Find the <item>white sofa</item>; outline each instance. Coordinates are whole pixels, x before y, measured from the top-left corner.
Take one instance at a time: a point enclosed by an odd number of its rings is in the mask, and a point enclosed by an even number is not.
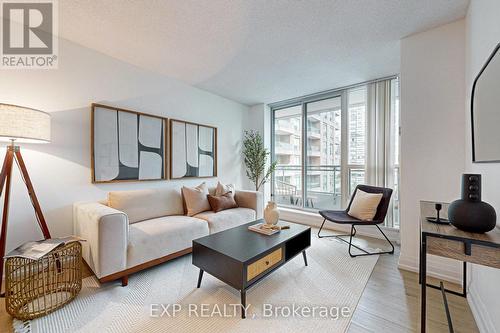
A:
[[[215,213],[211,211],[203,212],[192,217],[184,216],[184,205],[180,189],[156,189],[149,190],[110,192],[106,201],[74,204],[74,233],[88,241],[83,243],[83,257],[101,283],[122,278],[122,285],[126,285],[130,274],[191,252],[192,240],[198,238],[262,218],[263,206],[261,193],[253,191],[235,191],[235,199],[239,207]],[[113,209],[107,205],[112,200]]]

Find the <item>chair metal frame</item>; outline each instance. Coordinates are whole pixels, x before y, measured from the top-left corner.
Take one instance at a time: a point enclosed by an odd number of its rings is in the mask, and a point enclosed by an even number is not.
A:
[[[395,249],[393,244],[379,226],[379,224],[383,223],[387,214],[389,204],[392,193],[392,189],[363,185],[357,185],[355,193],[358,189],[370,193],[382,193],[383,197],[377,209],[377,212],[373,221],[361,221],[361,220],[350,222],[340,222],[329,219],[322,213],[327,213],[332,211],[320,211],[320,213],[324,218],[323,222],[318,232],[318,238],[325,238],[334,237],[348,244],[349,245],[348,252],[351,257],[367,256],[371,255],[388,254],[393,254]],[[392,248],[388,251],[370,252],[352,243],[352,240],[357,231],[355,227],[359,225],[366,226],[376,226],[378,229]],[[351,229],[349,234],[331,235],[321,235],[321,232],[327,220],[334,223],[347,224],[351,224]],[[354,196],[353,194],[350,200],[348,207],[345,211],[335,211],[340,212],[347,214],[352,203]],[[360,254],[353,254],[350,249],[353,247],[364,253]],[[343,238],[341,237],[349,237],[349,241]]]

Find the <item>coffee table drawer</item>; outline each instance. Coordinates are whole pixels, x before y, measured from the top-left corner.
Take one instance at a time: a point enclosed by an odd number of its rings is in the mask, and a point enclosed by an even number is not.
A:
[[[271,268],[277,264],[281,261],[283,257],[283,253],[282,248],[280,248],[259,259],[252,263],[247,266],[247,281],[249,281]]]

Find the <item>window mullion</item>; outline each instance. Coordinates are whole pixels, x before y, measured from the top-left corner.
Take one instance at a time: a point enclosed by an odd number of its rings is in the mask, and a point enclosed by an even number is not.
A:
[[[348,127],[348,115],[347,108],[348,110],[347,92],[344,90],[341,95],[341,190],[342,206],[346,207],[347,205],[349,193],[348,189],[349,185],[348,181],[349,175],[348,164],[348,135],[347,131]]]
[[[302,203],[301,208],[305,208],[306,199],[307,191],[307,157],[308,159],[307,152],[307,110],[306,103],[302,103],[302,186],[303,190],[302,191]]]

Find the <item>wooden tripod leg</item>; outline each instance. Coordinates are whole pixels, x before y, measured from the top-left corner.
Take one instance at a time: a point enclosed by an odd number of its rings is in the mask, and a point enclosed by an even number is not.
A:
[[[13,157],[13,152],[8,148],[0,177],[1,184],[0,185],[0,194],[4,187],[4,183],[6,188],[4,200],[4,205],[2,215],[2,221],[0,239],[0,294],[2,289],[1,285],[1,281],[3,277],[4,265],[4,257],[6,248],[7,230],[9,208],[10,192],[12,171]]]
[[[51,238],[51,236],[44,217],[39,203],[37,198],[31,181],[21,154],[19,147],[15,152],[15,156],[18,163],[19,168],[23,176],[34,209],[37,216],[38,222],[43,234],[45,239]]]
[[[10,158],[10,163],[12,166],[12,162],[13,152],[9,149],[7,149],[4,159],[4,160],[2,168],[0,175],[0,197],[3,192],[3,189],[4,187],[7,174],[7,165],[9,164],[9,160]]]

